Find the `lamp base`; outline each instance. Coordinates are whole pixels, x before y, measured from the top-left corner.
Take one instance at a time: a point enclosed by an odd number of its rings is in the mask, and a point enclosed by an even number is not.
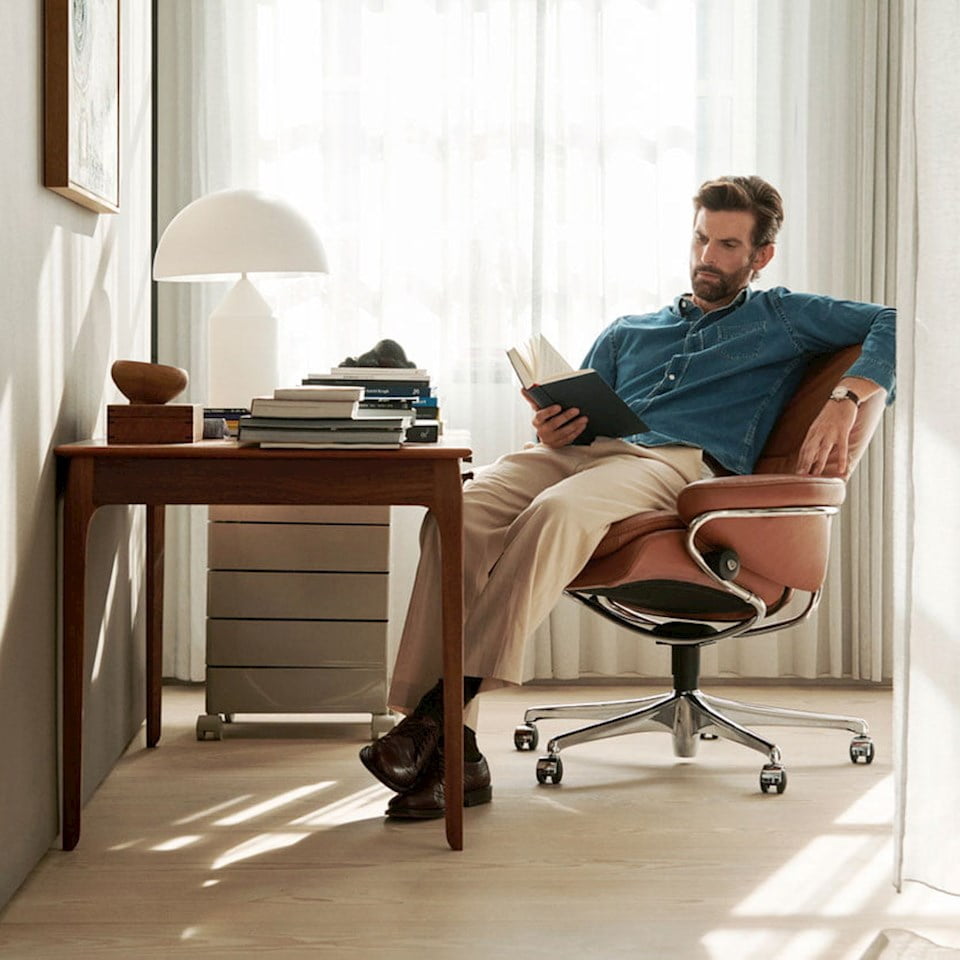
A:
[[[254,396],[270,395],[279,384],[278,323],[270,307],[247,277],[243,276],[234,286],[224,300],[210,316],[208,344],[208,405],[214,407],[235,407],[248,408]]]

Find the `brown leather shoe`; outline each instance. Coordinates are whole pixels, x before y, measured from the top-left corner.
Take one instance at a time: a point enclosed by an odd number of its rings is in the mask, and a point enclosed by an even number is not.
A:
[[[439,723],[432,717],[414,714],[405,718],[391,731],[376,741],[362,748],[359,755],[364,766],[378,779],[390,789],[401,793],[411,789],[421,777],[437,750],[441,732]]]
[[[444,762],[442,750],[438,750],[420,782],[411,790],[394,797],[389,801],[386,813],[388,817],[400,819],[436,819],[445,815]],[[472,807],[490,802],[492,794],[490,773],[486,759],[482,756],[475,762],[466,761],[464,765],[464,807]]]

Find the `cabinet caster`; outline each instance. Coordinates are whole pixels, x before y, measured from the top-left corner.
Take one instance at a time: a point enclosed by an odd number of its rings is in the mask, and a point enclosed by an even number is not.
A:
[[[539,784],[545,784],[549,782],[556,784],[561,782],[563,774],[563,766],[560,757],[545,757],[538,760],[536,768],[536,776]]]
[[[371,722],[371,739],[376,740],[388,733],[394,728],[397,722],[397,716],[391,712],[381,714],[373,714]]]
[[[874,745],[872,739],[867,736],[858,736],[853,738],[850,744],[849,750],[851,762],[855,764],[861,762],[868,765],[872,763],[875,755]]]
[[[765,795],[770,789],[775,789],[777,794],[783,794],[787,785],[787,776],[785,768],[778,763],[767,763],[761,770],[759,781],[761,790]]]
[[[538,745],[539,739],[539,733],[537,728],[532,724],[524,723],[517,726],[514,731],[514,745],[518,751],[530,751],[535,750]]]
[[[216,714],[207,714],[198,716],[196,727],[196,737],[199,742],[207,739],[220,740],[222,733],[222,725],[223,721],[220,715]]]

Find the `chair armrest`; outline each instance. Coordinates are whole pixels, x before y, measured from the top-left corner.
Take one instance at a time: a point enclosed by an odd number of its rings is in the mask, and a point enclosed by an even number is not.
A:
[[[844,502],[846,489],[844,482],[840,478],[804,476],[785,474],[762,474],[713,478],[692,483],[682,490],[678,498],[677,511],[684,523],[689,525],[698,515],[718,510],[781,508],[815,506],[838,507]]]
[[[784,473],[716,478],[693,483],[682,491],[678,500],[678,515],[692,530],[699,528],[696,538],[698,551],[714,548],[730,548],[736,551],[743,568],[784,586],[813,592],[821,587],[825,575],[829,549],[831,514],[842,504],[845,496],[845,483],[838,478],[801,476]],[[758,511],[753,515],[727,516],[721,511]],[[821,511],[798,515],[790,512],[807,508],[827,508]],[[706,515],[710,518],[701,526],[695,522]]]

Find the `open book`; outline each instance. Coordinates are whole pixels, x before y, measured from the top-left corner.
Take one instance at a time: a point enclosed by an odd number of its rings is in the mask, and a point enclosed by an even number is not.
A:
[[[574,370],[541,333],[520,346],[507,350],[507,355],[523,387],[540,408],[558,404],[565,409],[575,407],[588,418],[588,425],[573,443],[577,444],[590,444],[597,436],[622,437],[645,432],[647,427],[637,415],[593,369]]]

